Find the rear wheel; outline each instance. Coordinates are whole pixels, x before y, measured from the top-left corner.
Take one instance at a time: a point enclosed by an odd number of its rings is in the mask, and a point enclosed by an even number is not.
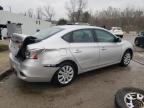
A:
[[[76,75],[76,70],[73,64],[69,63],[63,63],[58,67],[60,67],[54,76],[53,81],[56,85],[61,86],[65,86],[71,83],[74,79]]]
[[[132,55],[130,51],[128,49],[124,54],[123,56],[120,64],[122,65],[120,66],[128,66],[129,65],[132,58]]]

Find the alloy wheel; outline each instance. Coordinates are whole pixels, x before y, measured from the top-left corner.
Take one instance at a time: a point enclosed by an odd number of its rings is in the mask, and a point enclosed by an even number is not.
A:
[[[126,53],[124,56],[124,64],[127,65],[130,63],[131,59],[131,54],[130,53]]]
[[[67,84],[72,81],[72,80],[74,76],[74,71],[72,67],[72,66],[67,65],[62,67],[61,67],[58,73],[58,79],[59,83],[63,84]]]
[[[144,108],[144,96],[142,94],[133,92],[134,93],[127,93],[124,97],[124,101],[127,107],[130,108]]]

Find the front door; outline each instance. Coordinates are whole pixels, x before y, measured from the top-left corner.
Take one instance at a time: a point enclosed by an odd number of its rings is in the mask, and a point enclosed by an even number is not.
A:
[[[115,42],[115,38],[117,38],[112,34],[104,30],[98,29],[95,30],[97,40],[100,48],[100,65],[104,65],[111,64],[118,62],[121,60],[122,50],[122,43],[120,42]]]

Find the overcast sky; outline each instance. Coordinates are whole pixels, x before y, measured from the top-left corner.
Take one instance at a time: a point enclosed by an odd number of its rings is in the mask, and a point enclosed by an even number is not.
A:
[[[5,10],[9,10],[9,7],[11,7],[13,12],[20,13],[20,12],[24,12],[28,9],[30,8],[35,9],[40,6],[42,7],[43,6],[48,5],[46,4],[53,6],[55,10],[56,14],[56,16],[57,18],[64,17],[66,16],[65,3],[69,1],[70,0],[0,0],[0,5],[2,5],[3,6]],[[110,6],[119,8],[132,7],[139,8],[143,8],[144,6],[144,0],[88,0],[88,5],[87,7],[89,11],[91,9],[92,11],[97,10],[101,10]]]

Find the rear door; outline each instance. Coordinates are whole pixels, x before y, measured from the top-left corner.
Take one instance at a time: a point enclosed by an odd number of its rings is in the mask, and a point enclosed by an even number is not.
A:
[[[82,69],[89,69],[94,68],[94,67],[99,65],[99,47],[96,43],[94,39],[93,33],[91,29],[85,29],[81,30],[78,30],[73,32],[72,35],[72,43],[70,45],[70,50],[72,54],[78,62],[80,65]]]
[[[104,30],[98,29],[93,30],[95,31],[96,37],[99,44],[100,50],[100,65],[106,65],[115,63],[120,61],[121,60],[122,50],[122,42],[115,42],[115,38],[117,38],[112,34]]]

